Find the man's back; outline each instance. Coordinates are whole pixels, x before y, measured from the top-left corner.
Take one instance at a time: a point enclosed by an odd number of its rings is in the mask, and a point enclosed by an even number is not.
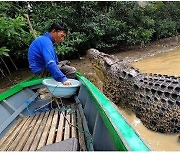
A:
[[[47,59],[53,59],[57,64],[58,60],[56,54],[53,47],[53,40],[49,33],[45,33],[44,35],[40,36],[32,42],[29,48],[28,55],[29,66],[34,74],[36,74],[42,70],[45,69],[47,64],[46,59],[47,55],[49,58]]]

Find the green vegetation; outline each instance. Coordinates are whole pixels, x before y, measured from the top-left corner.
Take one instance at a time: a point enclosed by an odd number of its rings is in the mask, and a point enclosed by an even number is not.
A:
[[[160,39],[172,36],[178,35],[180,28],[180,2],[164,2],[160,1],[154,2],[150,2],[144,7],[140,7],[137,2],[119,1],[109,1],[105,2],[91,1],[61,1],[55,2],[47,1],[43,2],[27,1],[29,2],[21,1],[10,1],[8,2],[0,2],[0,37],[1,35],[0,44],[0,55],[7,55],[7,51],[11,55],[16,55],[16,58],[22,58],[27,57],[27,52],[29,44],[33,41],[33,37],[31,33],[26,19],[22,14],[28,14],[34,30],[37,36],[44,33],[53,21],[61,22],[62,21],[68,25],[69,33],[67,38],[60,46],[56,44],[56,48],[58,55],[63,56],[80,55],[84,54],[87,49],[91,47],[97,48],[102,51],[110,51],[131,45],[139,45],[149,43],[154,40]]]

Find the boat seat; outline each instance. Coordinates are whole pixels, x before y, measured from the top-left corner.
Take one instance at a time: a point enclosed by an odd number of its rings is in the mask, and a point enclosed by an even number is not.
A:
[[[78,142],[77,138],[72,138],[59,142],[48,145],[45,146],[37,150],[38,151],[77,151],[78,149]]]
[[[70,111],[67,109],[60,112],[56,110],[54,110],[48,111],[24,118],[19,118],[14,126],[12,126],[2,139],[0,141],[0,151],[36,151],[41,148],[44,147],[46,149],[44,146],[48,145],[52,145],[52,147],[62,144],[64,145],[73,143],[70,148],[71,150],[75,150],[77,146],[73,145],[76,144],[76,139],[73,138],[77,138],[79,145],[80,143],[79,150],[82,151],[86,151],[85,138],[84,133],[82,133],[83,127],[82,121],[81,118],[80,113],[75,104],[71,104],[66,107],[72,110]],[[51,146],[46,147],[51,149]],[[60,143],[62,142],[60,141],[66,141],[64,142]],[[54,143],[58,143],[54,145],[53,146]],[[69,150],[68,147],[67,150]],[[81,129],[76,129],[79,128]]]

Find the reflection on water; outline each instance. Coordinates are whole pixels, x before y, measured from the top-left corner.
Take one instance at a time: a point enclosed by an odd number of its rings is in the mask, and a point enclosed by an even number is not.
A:
[[[152,131],[148,129],[144,126],[143,125],[139,119],[135,117],[135,115],[131,113],[128,113],[120,109],[120,111],[122,114],[127,120],[137,131],[140,135],[150,146],[153,150],[158,151],[180,151],[180,144],[178,140],[177,134],[163,134]],[[164,74],[178,76],[180,76],[180,48],[173,51],[168,52],[160,54],[156,56],[147,58],[141,61],[137,62],[136,62],[132,65],[140,70],[141,72],[145,73]]]

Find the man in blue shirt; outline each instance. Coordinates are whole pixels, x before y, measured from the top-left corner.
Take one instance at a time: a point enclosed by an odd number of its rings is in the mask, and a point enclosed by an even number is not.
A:
[[[71,83],[66,79],[69,78],[74,78],[75,76],[76,69],[75,68],[61,63],[59,66],[59,63],[57,55],[54,49],[54,44],[55,42],[60,43],[64,40],[66,36],[68,31],[65,27],[63,23],[57,24],[59,23],[53,23],[50,28],[49,31],[44,34],[45,35],[40,36],[33,41],[30,46],[28,52],[28,56],[29,66],[34,74],[40,74],[45,71],[47,70],[56,81],[61,82],[65,85],[70,85]]]

